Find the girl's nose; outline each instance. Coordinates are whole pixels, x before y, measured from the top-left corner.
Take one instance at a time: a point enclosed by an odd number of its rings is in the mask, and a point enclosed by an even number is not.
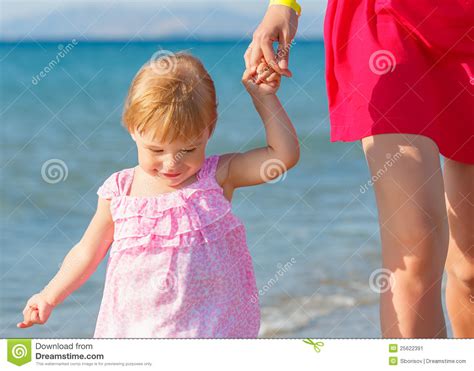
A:
[[[175,166],[176,168],[177,160],[177,159],[175,155],[171,154],[170,153],[163,163],[165,169],[169,170],[174,168]]]

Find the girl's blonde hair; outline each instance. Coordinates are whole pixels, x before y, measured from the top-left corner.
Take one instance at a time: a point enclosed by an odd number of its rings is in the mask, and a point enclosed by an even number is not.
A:
[[[130,133],[151,133],[153,138],[163,142],[170,142],[176,140],[191,141],[200,137],[207,128],[210,136],[214,130],[217,119],[217,102],[214,84],[208,73],[199,59],[185,52],[180,52],[175,54],[170,53],[149,61],[138,72],[132,82],[128,92],[123,113],[123,124]]]

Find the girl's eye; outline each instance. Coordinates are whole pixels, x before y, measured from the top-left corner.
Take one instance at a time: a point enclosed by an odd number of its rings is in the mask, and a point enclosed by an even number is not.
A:
[[[194,149],[185,150],[181,150],[186,153],[187,153],[195,151],[196,148],[192,148]]]
[[[152,152],[157,153],[161,153],[164,151],[162,150],[152,150]]]

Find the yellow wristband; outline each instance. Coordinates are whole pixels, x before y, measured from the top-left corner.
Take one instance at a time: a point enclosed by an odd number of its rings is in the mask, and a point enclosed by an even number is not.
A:
[[[283,5],[292,8],[297,14],[299,17],[301,14],[301,6],[295,1],[297,0],[270,0],[269,6],[274,5]]]

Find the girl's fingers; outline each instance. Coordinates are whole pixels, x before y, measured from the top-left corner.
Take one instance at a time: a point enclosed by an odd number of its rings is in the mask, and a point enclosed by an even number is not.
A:
[[[41,323],[45,323],[47,321],[48,317],[46,313],[46,308],[43,306],[39,306],[38,309],[38,318],[40,322]]]
[[[39,314],[38,309],[32,308],[34,307],[27,306],[23,312],[24,317],[23,321],[17,324],[17,327],[22,328],[26,328],[31,326],[36,323],[40,323]]]
[[[31,309],[32,308],[28,307],[23,311],[24,318],[24,322],[26,322],[29,320],[31,313],[30,314],[31,310]]]
[[[34,324],[41,324],[45,323],[49,314],[47,312],[48,306],[40,301],[38,306],[38,301],[36,296],[32,296],[27,302],[22,312],[24,318],[22,322],[17,323],[17,328],[26,328],[31,326]]]
[[[31,326],[30,317],[29,308],[28,308],[24,310],[28,310],[24,313],[24,317],[23,321],[17,324],[17,327],[22,328],[30,327]]]
[[[242,79],[243,81],[247,81],[249,77],[250,73],[251,72],[247,69],[246,69],[243,74]]]
[[[244,75],[243,73],[242,79],[245,83],[247,81],[251,78],[252,74],[252,70],[251,69],[247,69],[246,71],[245,69]]]
[[[28,322],[23,321],[23,322],[18,323],[17,326],[19,328],[26,328],[31,326],[32,325]]]
[[[258,76],[257,83],[259,83],[266,80],[274,71],[272,69],[268,69],[270,70],[267,70]]]
[[[255,66],[250,68],[249,68],[244,71],[242,78],[243,80],[247,80],[251,78],[251,76],[255,74],[256,70],[257,67]]]
[[[23,313],[24,314],[28,313],[35,309],[37,309],[38,306],[35,304],[27,304],[27,305],[24,310]]]
[[[266,80],[268,82],[276,81],[280,80],[281,77],[282,76],[277,73],[275,72],[271,74]]]
[[[263,73],[268,70],[268,68],[266,64],[264,63],[260,63],[257,68],[257,72],[259,75]]]
[[[34,324],[36,323],[40,323],[39,312],[38,310],[33,310],[30,317],[30,321]]]
[[[269,83],[270,87],[276,89],[278,87],[279,83],[277,81],[273,81]]]

